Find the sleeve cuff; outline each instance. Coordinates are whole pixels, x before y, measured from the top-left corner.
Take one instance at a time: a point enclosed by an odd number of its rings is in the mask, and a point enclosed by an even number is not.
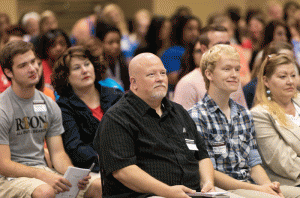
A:
[[[261,158],[257,149],[253,149],[255,150],[251,150],[249,156],[250,154],[249,159],[249,166],[252,167],[253,167],[259,164],[262,164],[262,162]]]

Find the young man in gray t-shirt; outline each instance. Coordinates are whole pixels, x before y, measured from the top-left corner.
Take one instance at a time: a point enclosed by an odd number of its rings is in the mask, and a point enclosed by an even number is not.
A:
[[[0,193],[0,197],[55,197],[55,195],[68,190],[71,185],[69,181],[62,176],[69,166],[73,166],[69,157],[65,152],[62,141],[61,135],[64,131],[62,124],[61,111],[57,104],[35,88],[39,82],[42,72],[42,68],[38,63],[31,44],[23,41],[12,41],[6,45],[2,51],[0,59],[2,68],[4,73],[12,83],[10,87],[0,95]],[[86,190],[85,197],[101,197],[101,181],[95,182],[88,186],[90,176],[87,176],[79,181],[78,186],[80,190]],[[55,170],[48,168],[44,158],[44,140],[46,140],[50,155],[51,161]]]

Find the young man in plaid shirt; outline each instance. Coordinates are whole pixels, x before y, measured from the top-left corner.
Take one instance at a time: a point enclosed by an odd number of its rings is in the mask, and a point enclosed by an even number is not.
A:
[[[198,132],[202,135],[205,141],[209,155],[213,163],[215,170],[215,182],[216,186],[243,196],[248,198],[261,197],[271,197],[275,196],[296,197],[300,195],[298,188],[289,186],[282,186],[277,182],[271,182],[265,171],[261,166],[262,161],[258,152],[255,136],[253,120],[249,111],[229,98],[230,94],[238,89],[240,82],[240,56],[232,46],[220,44],[213,47],[203,55],[200,65],[204,79],[207,92],[203,99],[190,109],[189,113],[195,122],[197,127]]]

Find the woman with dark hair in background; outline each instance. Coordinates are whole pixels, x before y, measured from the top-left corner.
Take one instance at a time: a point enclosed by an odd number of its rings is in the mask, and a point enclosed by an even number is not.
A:
[[[161,16],[154,16],[152,20],[150,25],[146,36],[145,37],[146,42],[146,46],[142,47],[140,47],[136,50],[135,55],[145,52],[150,52],[159,56],[166,49],[170,47],[170,38],[169,40],[170,34],[171,24],[169,20],[165,17]]]
[[[195,68],[199,67],[200,62],[202,55],[200,44],[200,40],[198,39],[194,42],[189,44],[184,54],[183,54],[181,63],[180,70],[178,78],[178,81],[184,76],[195,69]]]
[[[255,75],[253,75],[255,68],[256,67],[261,64],[262,60],[263,50],[267,45],[273,41],[279,41],[291,43],[291,34],[289,28],[282,22],[278,20],[276,20],[269,22],[266,26],[264,32],[264,37],[261,46],[260,50],[256,55],[254,58],[253,56],[251,61],[254,60],[252,68],[252,78],[257,76]]]
[[[171,38],[171,47],[166,50],[161,57],[161,59],[167,71],[169,86],[169,91],[174,91],[175,86],[178,81],[178,78],[182,56],[188,46],[188,44],[194,42],[198,37],[200,33],[201,23],[197,17],[193,16],[174,16],[171,20],[172,25]]]
[[[50,78],[54,64],[58,59],[71,45],[68,37],[66,33],[59,29],[54,29],[56,30],[51,30],[46,33],[42,36],[38,47],[36,52],[38,56],[42,61],[44,76],[45,82],[45,86],[51,87],[52,89],[51,82],[51,78]]]
[[[118,28],[100,21],[100,22],[97,23],[96,32],[96,37],[102,42],[103,50],[103,55],[104,59],[107,64],[107,66],[105,76],[106,78],[110,78],[114,80],[123,87],[125,91],[128,90],[130,85],[129,80],[128,67],[121,51],[121,34]]]
[[[246,19],[247,27],[247,32],[246,37],[242,37],[241,39],[242,43],[242,47],[246,49],[250,49],[251,51],[251,56],[249,66],[250,71],[252,70],[255,58],[258,52],[260,51],[263,38],[264,34],[263,36],[265,25],[265,18],[260,10],[250,10],[247,15]]]
[[[261,48],[263,49],[265,47],[272,41],[280,41],[291,42],[291,34],[289,28],[283,22],[275,20],[276,21],[272,21],[265,27],[264,36],[264,37]]]

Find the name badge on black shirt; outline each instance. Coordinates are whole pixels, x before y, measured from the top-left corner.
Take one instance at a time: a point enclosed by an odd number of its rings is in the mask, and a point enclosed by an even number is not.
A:
[[[194,140],[189,139],[185,139],[187,146],[190,150],[197,151],[198,151],[198,149],[194,141]]]

